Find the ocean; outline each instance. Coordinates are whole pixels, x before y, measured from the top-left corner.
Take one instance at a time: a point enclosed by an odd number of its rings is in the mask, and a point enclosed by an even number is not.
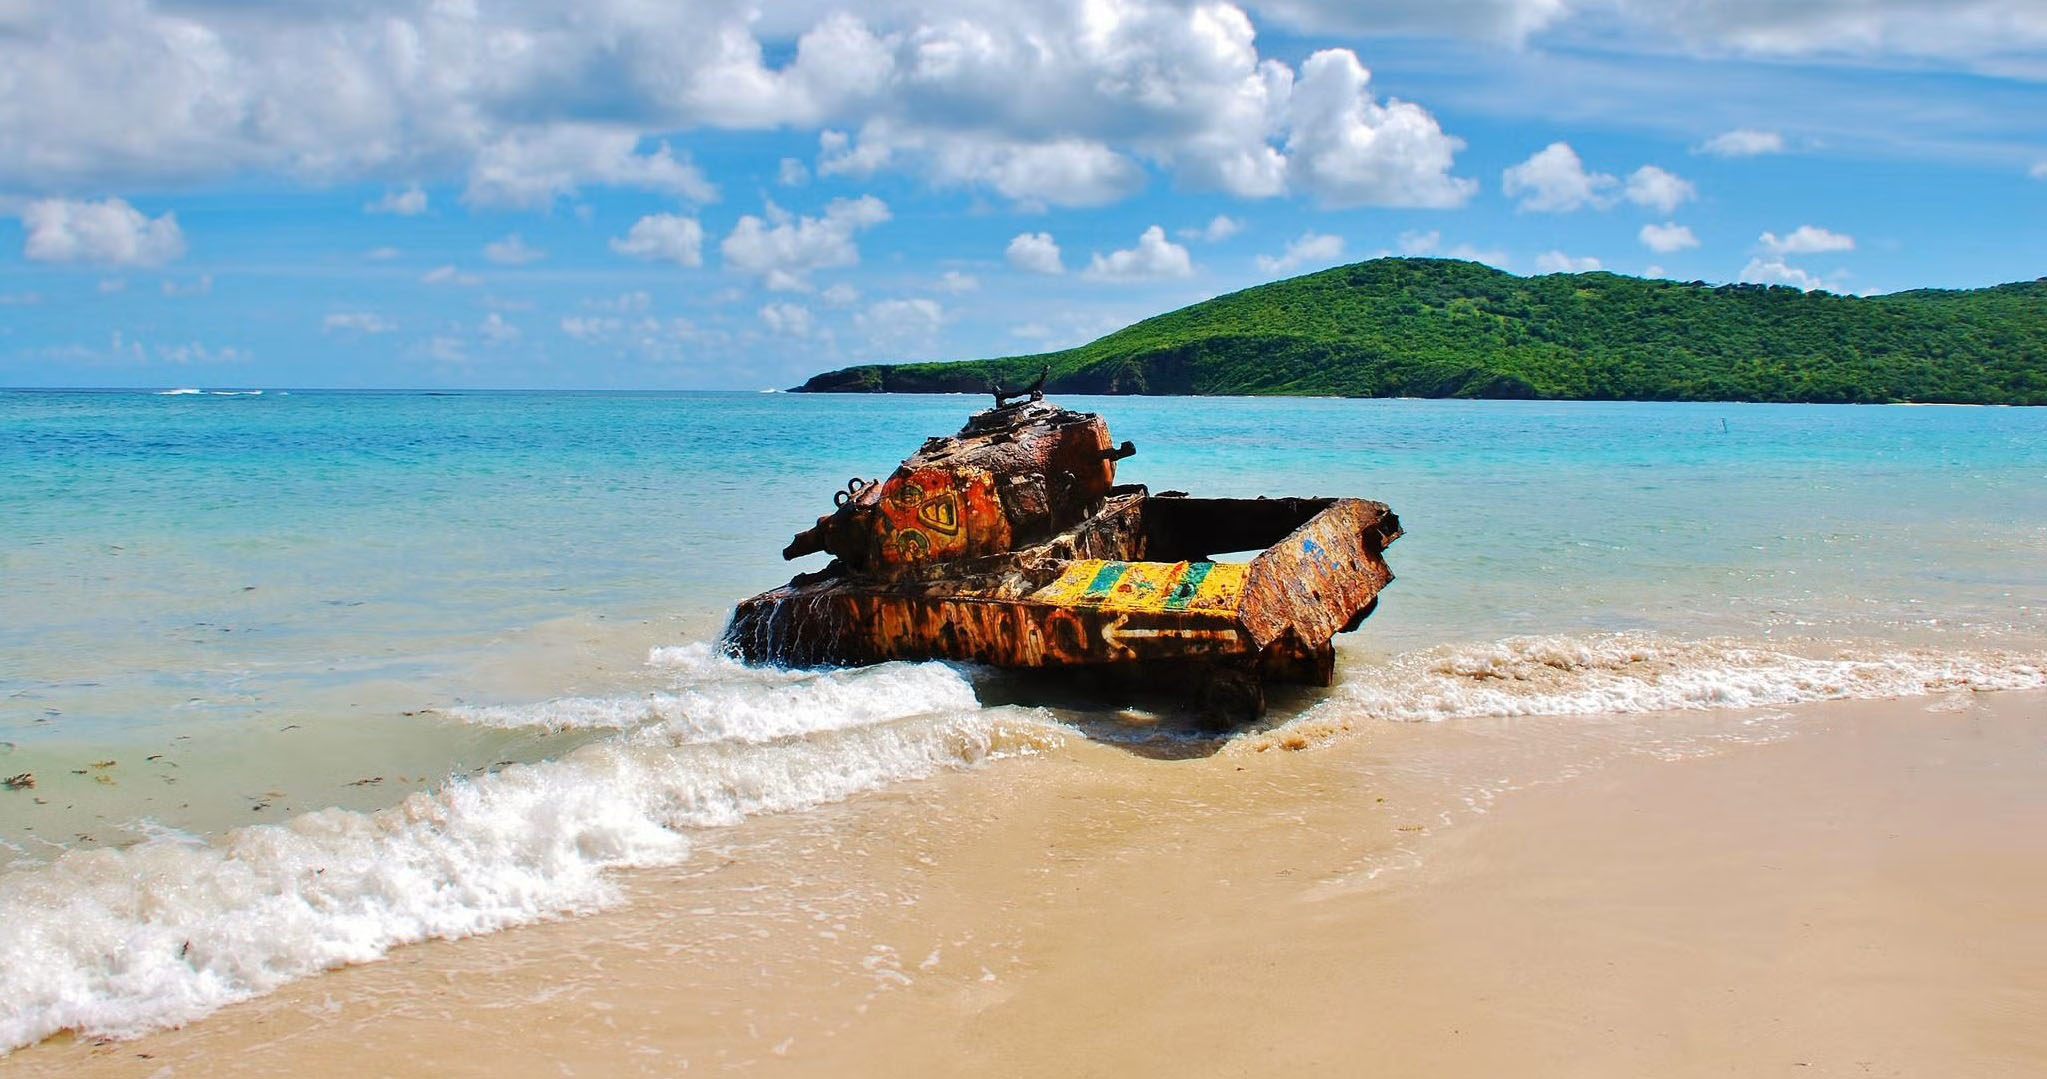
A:
[[[1038,759],[1078,738],[1120,743],[1159,763],[1230,746],[1117,705],[1035,700],[989,672],[932,663],[813,673],[741,668],[712,645],[733,602],[789,578],[778,551],[852,477],[882,477],[926,435],[955,431],[982,398],[758,394],[366,393],[0,391],[0,777],[33,777],[0,796],[0,1051],[65,1031],[139,1035],[417,940],[463,937],[617,905],[622,873],[680,864],[765,817],[805,813],[935,775]],[[1408,531],[1387,553],[1397,578],[1360,632],[1341,638],[1337,686],[1278,697],[1265,726],[1236,740],[1366,738],[1375,724],[1531,717],[1648,730],[1673,715],[1732,726],[1804,702],[2047,687],[2047,411],[1999,408],[1065,397],[1138,445],[1119,478],[1203,495],[1355,495],[1389,502]]]

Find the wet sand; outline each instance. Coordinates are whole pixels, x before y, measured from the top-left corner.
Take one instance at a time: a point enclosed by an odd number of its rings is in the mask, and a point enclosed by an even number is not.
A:
[[[1166,763],[1080,740],[1051,753],[707,835],[686,865],[624,877],[625,905],[602,915],[398,951],[387,961],[316,977],[177,1030],[105,1045],[60,1038],[0,1060],[8,1075],[696,1074],[825,1075],[2039,1075],[2047,1068],[2047,693],[2010,693],[1807,706],[1782,712],[1378,724],[1248,740],[1210,758]]]

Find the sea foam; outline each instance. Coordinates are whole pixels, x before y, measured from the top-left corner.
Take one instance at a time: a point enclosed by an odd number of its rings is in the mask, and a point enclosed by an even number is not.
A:
[[[1963,690],[2047,689],[2047,654],[1989,649],[1952,651],[1840,645],[1810,647],[1800,651],[1730,639],[1687,641],[1647,633],[1516,637],[1490,643],[1449,646],[1403,654],[1384,664],[1356,668],[1326,699],[1293,722],[1299,725],[1357,720],[1430,721],[1450,718],[1622,714],[1708,709],[1750,709],[1829,700],[1909,697]]]
[[[515,706],[466,706],[447,710],[455,719],[482,726],[555,730],[651,728],[678,742],[738,741],[759,742],[803,732],[861,726],[911,711],[970,711],[978,706],[971,686],[955,670],[940,664],[888,663],[866,668],[827,672],[746,668],[710,645],[698,644],[652,649],[647,664],[669,674],[672,688],[635,697],[573,697]]]
[[[1058,744],[1059,729],[1022,709],[980,709],[961,675],[940,665],[900,666],[895,670],[806,676],[732,667],[721,690],[699,687],[698,704],[741,698],[753,684],[784,710],[777,736],[753,718],[728,726],[748,733],[744,740],[704,736],[720,728],[707,711],[618,733],[556,759],[459,780],[374,813],[326,809],[281,824],[240,828],[207,843],[167,834],[124,849],[79,851],[0,879],[0,1050],[22,1046],[67,1029],[100,1036],[129,1036],[180,1023],[323,969],[376,959],[394,946],[431,938],[455,938],[603,907],[620,896],[608,869],[675,863],[688,855],[687,829],[732,824],[751,815],[805,808],[896,782]]]

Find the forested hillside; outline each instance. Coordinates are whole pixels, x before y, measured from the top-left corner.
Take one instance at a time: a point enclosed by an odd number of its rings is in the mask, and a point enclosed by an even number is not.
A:
[[[1049,365],[1048,390],[1067,393],[1254,394],[1519,398],[2047,404],[2047,279],[1971,290],[1923,290],[1859,298],[1776,286],[1681,283],[1604,273],[1519,277],[1480,264],[1446,259],[1385,258],[1258,286],[1155,317],[1070,350],[989,360],[854,367],[815,376],[799,389],[806,392],[953,392],[1028,385]]]

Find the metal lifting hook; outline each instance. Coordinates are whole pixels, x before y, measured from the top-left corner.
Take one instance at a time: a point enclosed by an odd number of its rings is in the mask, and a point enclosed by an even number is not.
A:
[[[834,506],[845,506],[860,494],[864,490],[875,482],[854,477],[848,480],[847,487],[834,495]]]

